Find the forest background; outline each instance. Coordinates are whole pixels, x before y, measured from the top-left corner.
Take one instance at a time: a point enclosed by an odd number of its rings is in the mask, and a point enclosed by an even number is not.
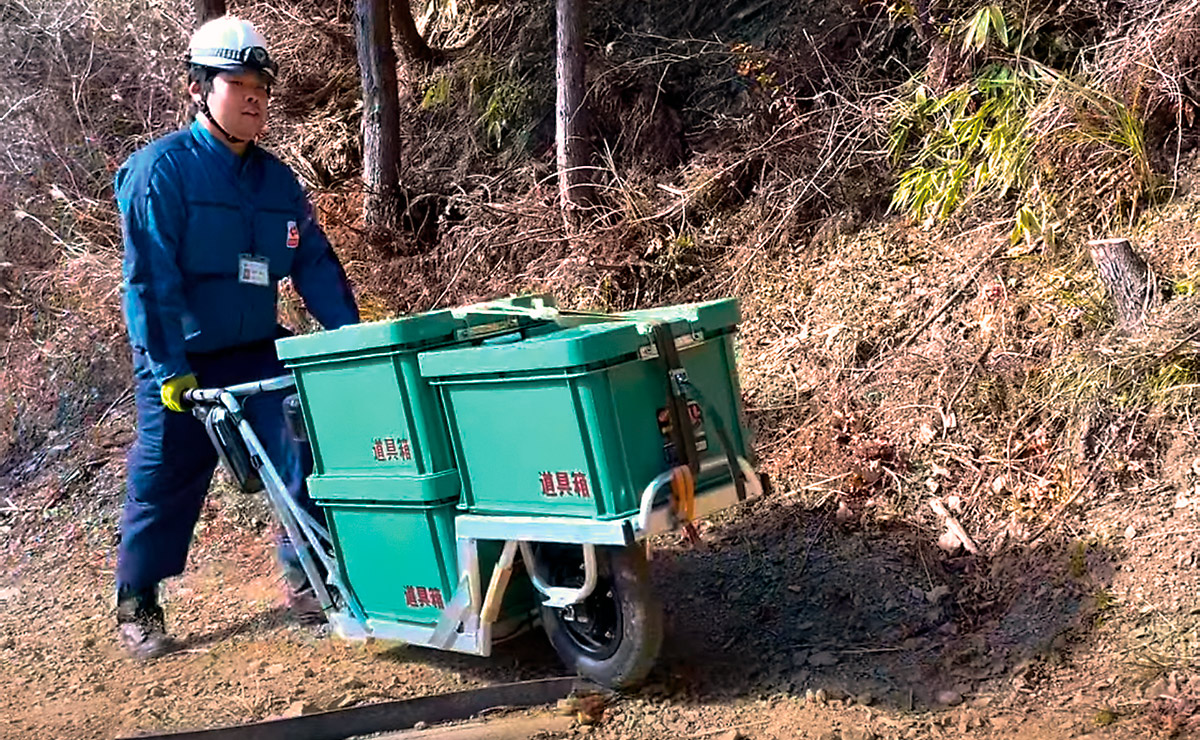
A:
[[[362,103],[351,2],[233,3],[230,8],[262,28],[282,68],[264,144],[291,165],[309,189],[369,320],[527,291],[553,292],[564,305],[609,311],[734,295],[743,301],[739,349],[745,403],[763,468],[775,482],[774,499],[715,526],[714,532],[758,531],[807,555],[833,536],[884,542],[889,550],[919,553],[929,592],[940,578],[948,583],[947,634],[969,637],[1015,622],[1039,628],[1015,638],[999,667],[972,682],[1027,695],[1066,662],[1095,685],[1079,712],[1092,729],[1139,722],[1172,734],[1189,729],[1200,695],[1189,679],[1196,666],[1195,511],[1200,502],[1200,454],[1192,414],[1200,397],[1196,92],[1200,79],[1200,0],[1066,0],[1059,4],[822,0],[592,1],[583,27],[588,181],[595,193],[583,213],[564,219],[555,152],[555,6],[544,0],[429,0],[407,9],[433,53],[422,60],[401,44],[398,56],[398,218],[381,226],[362,215],[373,193],[363,176]],[[174,0],[13,0],[0,6],[0,48],[9,68],[0,90],[0,527],[9,559],[35,570],[53,541],[108,553],[121,497],[123,451],[132,438],[129,357],[119,309],[121,240],[110,181],[125,156],[187,120],[181,58],[195,20],[191,6]],[[1145,310],[1131,320],[1113,308],[1089,241],[1126,238],[1147,267],[1137,290]],[[263,523],[242,501],[217,497],[215,504],[234,526],[256,533]],[[295,296],[285,293],[280,311],[293,328],[314,328]],[[968,538],[945,535],[951,519]]]

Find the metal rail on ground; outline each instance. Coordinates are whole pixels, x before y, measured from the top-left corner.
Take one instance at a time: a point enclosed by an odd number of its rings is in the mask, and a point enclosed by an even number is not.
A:
[[[521,708],[549,704],[578,691],[605,691],[594,684],[578,677],[561,677],[495,685],[452,693],[358,706],[308,715],[234,726],[159,734],[130,736],[120,740],[344,740],[358,736],[409,729],[419,722],[430,724],[467,719],[486,710],[501,707]]]

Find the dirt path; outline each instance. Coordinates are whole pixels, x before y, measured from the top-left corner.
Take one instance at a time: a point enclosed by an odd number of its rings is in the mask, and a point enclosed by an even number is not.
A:
[[[838,527],[827,518],[772,502],[706,527],[702,548],[662,541],[652,560],[654,578],[668,610],[668,637],[662,661],[644,690],[610,704],[598,725],[537,736],[614,738],[717,737],[732,730],[747,738],[1077,737],[1134,737],[1191,717],[1157,716],[1138,673],[1118,653],[1132,622],[1157,593],[1183,611],[1193,609],[1195,597],[1182,571],[1146,574],[1119,565],[1130,553],[1095,544],[1082,553],[1053,546],[990,561],[946,558],[929,546],[929,534],[904,528],[864,532]],[[530,633],[498,648],[490,660],[419,649],[346,643],[288,624],[280,605],[268,538],[239,528],[210,506],[188,572],[169,588],[168,622],[185,647],[181,652],[141,666],[119,655],[112,634],[112,549],[104,530],[57,526],[62,538],[11,542],[0,589],[1,738],[106,738],[156,730],[195,728],[455,690],[476,685],[557,675],[562,670],[541,633]],[[1095,595],[1140,590],[1143,603],[1097,608]],[[1176,684],[1150,690],[1176,693],[1176,715],[1183,711],[1188,675],[1176,673]],[[1168,533],[1181,522],[1169,518],[1156,524]]]

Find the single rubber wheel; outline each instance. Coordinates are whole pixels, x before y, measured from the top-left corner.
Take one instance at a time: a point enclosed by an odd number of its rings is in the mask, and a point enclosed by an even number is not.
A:
[[[639,544],[627,547],[596,547],[598,583],[591,595],[581,603],[564,608],[540,607],[542,621],[549,640],[566,666],[585,678],[614,689],[632,688],[645,679],[657,660],[663,642],[663,618],[661,606],[652,592],[644,549]],[[538,548],[537,557],[540,572],[549,574],[552,586],[581,587],[585,579],[582,552],[580,546],[544,545]]]

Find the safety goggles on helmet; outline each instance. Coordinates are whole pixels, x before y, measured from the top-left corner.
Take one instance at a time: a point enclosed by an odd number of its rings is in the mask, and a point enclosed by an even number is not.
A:
[[[225,70],[232,70],[238,68],[243,68],[263,73],[273,80],[276,76],[278,67],[276,63],[271,59],[266,49],[260,46],[254,46],[241,49],[229,49],[225,48],[193,50],[189,59],[189,63]],[[203,58],[204,62],[196,61]]]
[[[204,24],[193,34],[189,47],[187,64],[225,71],[232,71],[244,69],[260,72],[272,82],[275,78],[279,69],[266,48],[266,40],[250,23],[231,16],[223,16]]]

